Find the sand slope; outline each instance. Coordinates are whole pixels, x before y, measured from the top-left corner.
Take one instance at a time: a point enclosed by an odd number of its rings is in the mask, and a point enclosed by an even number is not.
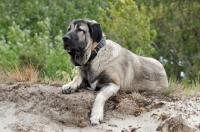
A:
[[[89,121],[90,112],[94,98],[97,92],[84,89],[82,89],[75,93],[68,95],[63,95],[61,92],[61,87],[57,86],[52,86],[44,84],[33,84],[29,85],[21,83],[15,83],[11,84],[0,84],[0,132],[73,132],[97,132],[95,131],[104,132],[153,132],[157,131],[170,132],[200,132],[200,96],[172,95],[170,97],[157,93],[144,92],[140,93],[128,93],[119,92],[118,94],[107,101],[105,107],[105,111],[104,122],[100,125],[96,126],[92,126]]]

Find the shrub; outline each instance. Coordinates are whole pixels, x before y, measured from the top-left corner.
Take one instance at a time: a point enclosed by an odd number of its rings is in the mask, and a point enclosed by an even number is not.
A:
[[[119,0],[121,1],[110,2],[108,8],[105,10],[101,8],[100,10],[101,14],[100,21],[101,24],[104,29],[107,39],[111,39],[120,44],[126,48],[138,54],[146,56],[151,56],[154,54],[155,50],[153,46],[152,45],[154,39],[156,35],[156,31],[150,28],[150,19],[152,19],[148,16],[147,11],[143,5],[140,6],[140,9],[134,1],[130,0]]]

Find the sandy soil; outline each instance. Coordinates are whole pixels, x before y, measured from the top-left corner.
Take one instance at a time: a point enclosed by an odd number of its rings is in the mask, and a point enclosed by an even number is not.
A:
[[[90,112],[94,98],[97,92],[85,89],[81,89],[76,93],[68,95],[62,95],[60,86],[52,86],[44,84],[33,84],[29,85],[21,83],[15,83],[11,84],[0,84],[0,132],[64,132],[136,132],[153,132],[157,131],[170,132],[200,132],[200,96],[177,95],[165,96],[159,93],[142,92],[140,93],[127,93],[119,92],[118,94],[107,101],[105,105],[105,111],[104,122],[100,125],[96,126],[92,126],[89,121]]]

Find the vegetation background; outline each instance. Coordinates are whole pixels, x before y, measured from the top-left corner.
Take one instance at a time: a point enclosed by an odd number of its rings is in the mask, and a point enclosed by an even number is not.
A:
[[[72,19],[85,18],[95,20],[100,23],[106,35],[107,39],[110,39],[118,43],[137,54],[152,57],[158,59],[164,66],[169,77],[173,77],[177,80],[184,80],[190,83],[200,81],[200,14],[200,4],[199,0],[175,0],[153,0],[149,1],[145,0],[86,0],[82,1],[78,0],[59,0],[55,1],[49,0],[1,0],[0,5],[0,69],[3,73],[15,67],[22,69],[27,66],[30,65],[39,70],[41,78],[58,78],[62,79],[66,73],[72,78],[74,74],[74,66],[70,63],[68,54],[63,50],[62,36],[65,34],[67,26]]]

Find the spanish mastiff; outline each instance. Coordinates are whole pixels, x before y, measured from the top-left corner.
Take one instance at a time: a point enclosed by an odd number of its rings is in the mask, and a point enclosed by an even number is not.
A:
[[[139,56],[124,48],[123,48],[118,44],[110,40],[106,40],[101,28],[100,24],[95,21],[91,20],[77,19],[79,20],[74,20],[68,25],[67,33],[63,36],[64,48],[69,54],[72,62],[75,66],[77,66],[80,72],[80,76],[75,77],[72,81],[62,87],[62,94],[69,94],[75,92],[79,88],[84,87],[89,87],[94,90],[100,90],[96,97],[94,101],[93,107],[91,111],[91,116],[90,120],[93,125],[100,124],[103,119],[104,107],[105,102],[112,96],[116,94],[118,90],[122,90],[126,92],[130,92],[143,90],[158,91],[163,88],[168,87],[168,82],[165,70],[160,62],[152,58],[145,57]]]

